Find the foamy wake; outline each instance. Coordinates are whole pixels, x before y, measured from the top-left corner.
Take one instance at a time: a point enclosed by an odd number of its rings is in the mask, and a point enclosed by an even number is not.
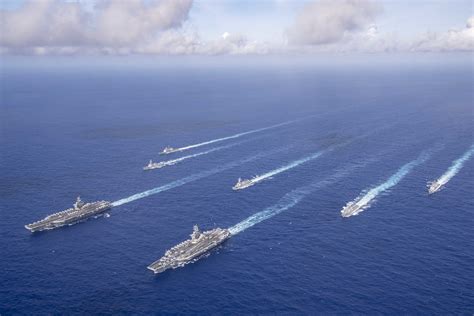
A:
[[[244,143],[252,140],[254,139],[251,139],[246,141],[242,141],[235,143],[223,146],[213,148],[209,150],[190,155],[184,156],[179,158],[166,161],[162,162],[167,166],[169,166],[177,164],[186,160],[189,159],[209,154],[213,152],[219,151],[221,150],[230,148]]]
[[[256,183],[269,178],[278,174],[296,167],[307,162],[315,159],[321,156],[324,152],[325,151],[320,151],[318,152],[298,160],[292,162],[286,165],[268,172],[259,176],[255,177],[253,180],[254,183]]]
[[[344,208],[356,204],[360,207],[357,211],[349,215],[350,216],[356,215],[370,207],[371,203],[375,200],[378,195],[398,184],[405,176],[411,172],[413,168],[423,163],[430,157],[430,153],[425,151],[416,159],[404,165],[394,174],[385,182],[371,189],[362,191],[362,194],[354,200],[346,204]]]
[[[463,167],[465,163],[469,160],[474,153],[474,143],[460,158],[456,159],[444,174],[437,180],[440,184],[444,185],[450,181]]]
[[[264,210],[254,214],[246,219],[229,228],[232,235],[235,235],[259,223],[285,211],[291,208],[300,202],[303,198],[317,190],[338,181],[347,176],[352,172],[369,164],[379,159],[374,157],[369,159],[368,159],[348,165],[339,169],[332,175],[322,180],[317,181],[309,185],[298,188],[284,195],[276,204],[266,208]]]
[[[183,151],[203,146],[219,142],[237,138],[255,133],[256,133],[275,128],[280,127],[294,123],[299,121],[302,119],[296,119],[298,120],[293,120],[266,127],[261,128],[248,131],[229,136],[215,139],[187,146],[179,148],[176,149],[179,151]]]
[[[246,163],[255,160],[287,149],[286,147],[278,149],[255,155],[241,160],[225,164],[215,168],[194,174],[189,176],[169,183],[146,191],[132,195],[128,197],[112,202],[112,206],[114,207],[122,205],[140,199],[172,189],[186,184],[218,173],[226,170]]]

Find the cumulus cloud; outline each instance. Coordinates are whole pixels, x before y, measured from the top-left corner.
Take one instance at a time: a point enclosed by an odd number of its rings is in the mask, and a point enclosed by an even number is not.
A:
[[[292,26],[286,30],[288,44],[274,44],[251,40],[243,34],[225,32],[219,37],[209,40],[203,40],[187,20],[194,0],[95,0],[92,7],[84,7],[81,1],[51,0],[26,0],[23,6],[15,10],[0,10],[0,54],[34,54],[38,55],[55,54],[61,55],[82,54],[111,54],[115,55],[142,54],[188,55],[193,54],[211,55],[230,54],[291,54],[295,53],[312,54],[322,52],[387,52],[410,51],[474,51],[474,17],[469,18],[464,27],[443,32],[421,34],[415,41],[399,40],[396,35],[379,30],[376,19],[382,7],[371,0],[324,0],[314,1],[306,5],[296,17]]]
[[[58,0],[29,0],[20,9],[13,11],[0,11],[1,16],[0,26],[1,30],[0,45],[3,50],[14,51],[42,51],[46,52],[66,49],[72,51],[82,48],[86,49],[130,50],[135,46],[154,39],[160,32],[179,27],[188,18],[188,14],[192,4],[192,0],[98,0],[96,7],[91,13],[78,3],[66,2]]]
[[[295,45],[319,45],[340,42],[353,34],[365,29],[373,23],[377,14],[380,12],[380,7],[370,0],[338,0],[334,1],[328,0],[322,0],[310,3],[304,7],[302,11],[297,17],[293,25],[289,28],[287,32],[289,43]]]
[[[467,20],[465,28],[459,29],[453,29],[446,32],[438,33],[428,33],[422,36],[408,47],[410,51],[428,51],[432,52],[449,51],[474,51],[474,15]]]

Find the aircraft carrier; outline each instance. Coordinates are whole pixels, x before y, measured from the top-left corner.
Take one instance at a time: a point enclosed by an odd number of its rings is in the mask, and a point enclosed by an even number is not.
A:
[[[437,180],[428,185],[428,193],[431,194],[438,192],[442,187],[444,185]]]
[[[203,232],[200,231],[197,225],[195,225],[189,239],[179,244],[168,250],[162,258],[154,262],[148,266],[148,269],[153,271],[155,273],[160,273],[170,269],[174,269],[199,260],[205,253],[218,246],[228,239],[231,235],[228,229],[218,228]]]
[[[25,225],[25,228],[33,232],[41,231],[45,230],[49,230],[63,226],[67,225],[71,225],[90,217],[101,214],[112,207],[110,201],[100,201],[89,203],[85,203],[78,197],[72,208],[67,209],[63,211],[49,215],[43,219],[30,224]]]
[[[169,154],[180,151],[182,149],[177,148],[169,147],[171,146],[166,146],[160,153],[160,155]]]
[[[237,182],[232,188],[234,190],[239,190],[247,188],[256,184],[256,181],[254,181],[257,177],[256,175],[254,178],[250,179],[242,180],[240,177]]]
[[[153,162],[151,159],[148,164],[144,168],[143,166],[143,170],[149,170],[158,169],[172,164],[165,162]]]
[[[342,217],[350,217],[350,216],[358,214],[360,209],[362,208],[362,205],[358,205],[356,202],[345,207],[341,210],[341,213]]]

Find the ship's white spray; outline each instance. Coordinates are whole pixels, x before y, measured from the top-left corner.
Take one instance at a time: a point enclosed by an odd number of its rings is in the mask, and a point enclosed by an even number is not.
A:
[[[356,204],[361,207],[357,211],[349,215],[350,216],[356,215],[370,207],[371,204],[378,195],[382,193],[396,185],[407,175],[411,172],[413,168],[425,162],[430,156],[430,152],[425,151],[420,154],[418,158],[404,165],[394,174],[385,182],[371,189],[362,191],[361,195],[354,200],[346,204],[345,208],[346,207]]]
[[[232,235],[235,235],[259,223],[285,211],[291,208],[300,202],[306,196],[317,190],[333,183],[347,176],[352,172],[369,164],[377,160],[377,157],[373,157],[338,169],[334,174],[322,180],[313,183],[309,185],[298,188],[284,195],[276,204],[266,208],[264,210],[254,214],[244,220],[229,228]]]
[[[261,128],[248,131],[229,136],[212,140],[199,143],[175,149],[177,150],[175,151],[183,151],[203,146],[219,142],[237,138],[247,135],[260,132],[271,129],[291,124],[299,121],[302,119],[297,119],[299,120],[293,120],[266,127]]]
[[[286,165],[263,174],[252,179],[252,182],[256,183],[269,178],[278,174],[296,167],[302,164],[315,159],[321,156],[324,152],[325,151],[320,151],[315,153],[301,159],[292,162]]]
[[[203,178],[213,175],[226,170],[246,163],[255,160],[287,149],[287,147],[278,149],[259,154],[237,161],[225,164],[215,168],[194,174],[189,176],[169,183],[146,191],[132,195],[128,197],[112,202],[111,206],[115,207],[140,199],[172,189]]]
[[[465,162],[469,160],[470,158],[474,153],[474,143],[460,158],[456,159],[444,174],[437,180],[436,181],[442,185],[444,185],[450,181],[462,168],[464,166]]]
[[[184,156],[179,158],[166,161],[162,162],[167,166],[174,165],[188,159],[197,157],[211,153],[217,151],[230,148],[256,139],[258,138],[253,138],[248,140],[242,141],[227,145],[213,148],[209,150],[190,155]]]

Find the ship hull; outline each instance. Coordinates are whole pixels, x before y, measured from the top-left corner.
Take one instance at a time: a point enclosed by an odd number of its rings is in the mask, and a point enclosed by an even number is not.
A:
[[[83,213],[77,212],[79,214],[67,217],[68,213],[70,210],[63,211],[56,214],[63,214],[64,218],[58,217],[60,218],[54,219],[55,218],[48,219],[48,217],[44,219],[34,223],[25,225],[26,229],[33,233],[43,231],[55,229],[60,227],[73,225],[83,221],[91,217],[96,217],[101,215],[111,208],[110,203],[106,202],[102,202],[103,205],[99,206],[94,210]],[[49,216],[55,216],[54,214]]]
[[[170,269],[174,269],[182,267],[188,264],[196,261],[203,257],[207,253],[219,246],[223,244],[226,240],[230,238],[231,234],[226,230],[225,234],[221,237],[210,242],[206,245],[194,251],[190,254],[186,256],[180,258],[176,258],[173,262],[163,262],[163,258],[159,259],[148,266],[147,268],[157,274],[161,273]]]

